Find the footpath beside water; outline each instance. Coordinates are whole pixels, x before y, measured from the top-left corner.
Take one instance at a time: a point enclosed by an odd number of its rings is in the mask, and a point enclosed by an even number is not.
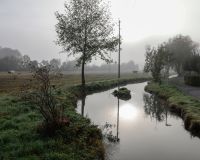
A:
[[[176,86],[177,88],[186,94],[187,94],[194,97],[199,99],[200,101],[200,87],[196,87],[187,85],[184,83],[184,78],[182,77],[173,77],[175,78],[171,78],[169,81],[169,84]]]

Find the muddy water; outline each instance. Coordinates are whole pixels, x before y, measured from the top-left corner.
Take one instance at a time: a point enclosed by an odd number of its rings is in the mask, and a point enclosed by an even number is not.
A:
[[[130,100],[126,101],[119,100],[111,94],[114,89],[99,93],[87,96],[86,99],[78,102],[77,111],[81,114],[90,118],[92,122],[100,127],[104,126],[107,123],[112,124],[112,128],[108,131],[112,131],[112,135],[116,136],[118,131],[120,141],[117,143],[111,143],[105,142],[107,155],[106,159],[111,160],[200,160],[200,139],[196,137],[192,137],[189,132],[184,129],[183,122],[180,118],[168,111],[165,103],[159,100],[154,96],[145,92],[144,89],[146,83],[142,83],[138,84],[134,84],[125,86],[131,91],[132,98]]]

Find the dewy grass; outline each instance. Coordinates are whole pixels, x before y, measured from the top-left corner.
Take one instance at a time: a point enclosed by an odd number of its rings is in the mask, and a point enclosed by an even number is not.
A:
[[[5,105],[0,105],[0,111],[1,115],[0,120],[0,159],[56,159],[64,159],[68,160],[73,159],[91,159],[100,158],[103,151],[99,152],[102,147],[101,138],[101,132],[97,127],[92,125],[88,119],[82,117],[75,112],[74,106],[72,106],[69,102],[67,107],[66,105],[66,114],[70,117],[71,125],[58,132],[55,137],[43,137],[37,133],[37,127],[40,122],[42,118],[36,110],[29,104],[18,101],[14,103],[10,100],[15,98],[14,97],[10,98],[1,98],[1,102]],[[66,96],[66,100],[69,101],[69,100]],[[91,140],[94,139],[94,141]]]
[[[75,109],[80,93],[80,85],[78,85],[68,88],[68,87],[58,91],[57,95],[59,96],[60,101],[63,101],[65,105],[66,115],[70,120],[71,124],[67,127],[57,131],[55,137],[45,137],[41,135],[37,132],[37,126],[42,122],[42,117],[32,104],[27,102],[23,102],[20,98],[6,94],[1,94],[0,101],[0,159],[18,159],[35,160],[39,159],[50,160],[85,160],[104,159],[104,147],[102,141],[102,134],[100,130],[96,126],[91,124],[90,120],[76,113]],[[117,86],[118,82],[117,80],[110,80],[108,81],[91,82],[86,85],[87,94],[88,94],[112,88]],[[148,80],[145,78],[130,78],[120,80],[120,84],[124,84],[138,82],[142,82]]]
[[[159,85],[155,83],[150,83],[146,86],[145,90],[151,93],[153,93],[164,99],[169,103],[169,107],[171,110],[171,111],[175,112],[184,119],[185,128],[193,133],[194,135],[199,136],[200,136],[200,101],[193,97],[186,95],[180,91],[176,88],[170,85],[166,85],[166,84]]]

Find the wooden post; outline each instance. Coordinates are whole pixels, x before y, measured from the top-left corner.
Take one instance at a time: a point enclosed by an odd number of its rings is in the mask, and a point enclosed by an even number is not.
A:
[[[120,34],[121,27],[121,23],[119,19],[119,49],[118,62],[118,81],[120,78],[120,62],[121,60],[120,55],[121,57],[120,53],[121,55],[121,32]]]
[[[119,48],[118,63],[118,89],[119,91],[119,87],[120,75],[121,77],[120,72],[120,60],[121,60],[120,58],[121,54],[120,56],[121,50],[121,32],[120,34],[121,27],[120,29],[121,25],[120,27],[121,23],[119,19]],[[119,99],[118,97],[118,102],[117,117],[117,141],[119,141]]]

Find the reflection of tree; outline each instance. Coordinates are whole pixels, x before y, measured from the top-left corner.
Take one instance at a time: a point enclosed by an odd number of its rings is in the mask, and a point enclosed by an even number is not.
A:
[[[103,131],[102,129],[104,137],[108,139],[107,140],[110,142],[115,142],[113,143],[118,142],[120,141],[119,136],[119,111],[120,101],[118,97],[117,99],[117,125],[113,125],[106,122],[106,123],[103,127]],[[116,126],[116,137],[113,133],[113,130]]]
[[[147,116],[148,114],[151,118],[155,118],[157,121],[161,122],[165,120],[166,121],[165,125],[167,126],[171,126],[171,125],[167,123],[168,114],[168,110],[166,104],[166,103],[161,100],[159,100],[156,96],[147,94],[144,94],[143,99],[145,104],[144,106],[144,110],[146,114]]]
[[[85,102],[86,96],[82,96],[81,101],[81,115],[84,116],[84,114]]]

